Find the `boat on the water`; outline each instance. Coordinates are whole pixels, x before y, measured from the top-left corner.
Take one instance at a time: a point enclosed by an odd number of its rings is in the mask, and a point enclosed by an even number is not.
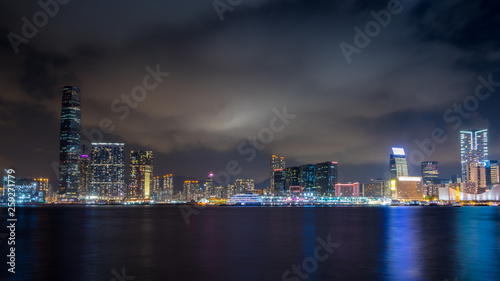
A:
[[[246,193],[244,194],[237,194],[233,196],[228,200],[227,199],[226,205],[249,206],[255,206],[262,205],[262,201],[261,197],[257,194],[251,193]]]

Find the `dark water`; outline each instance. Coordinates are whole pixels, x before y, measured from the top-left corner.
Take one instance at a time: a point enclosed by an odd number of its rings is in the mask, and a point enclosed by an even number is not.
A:
[[[17,208],[16,251],[16,274],[7,274],[6,263],[7,246],[3,238],[1,243],[2,267],[1,277],[5,280],[100,280],[104,281],[143,280],[386,280],[500,280],[500,207],[366,207],[362,208],[346,207],[304,208],[284,207],[280,208],[260,207],[208,207],[189,217],[190,222],[186,223],[179,209],[173,206],[45,206]],[[327,241],[329,236],[333,243],[341,244],[329,254],[317,239]],[[301,276],[291,272],[294,265],[302,265],[304,260],[309,273],[301,269]],[[0,233],[6,232],[4,215]],[[322,261],[315,260],[315,249],[319,247],[316,257],[321,257]]]

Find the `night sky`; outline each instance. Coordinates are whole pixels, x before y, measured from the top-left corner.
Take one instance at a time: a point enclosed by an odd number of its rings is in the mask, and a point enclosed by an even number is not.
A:
[[[448,138],[422,159],[439,161],[442,179],[460,173],[459,129],[489,128],[490,158],[500,160],[500,125],[497,114],[500,103],[500,83],[494,82],[480,90],[483,100],[472,97],[482,78],[500,82],[500,1],[403,1],[394,3],[390,21],[378,30],[372,29],[369,44],[357,35],[358,42],[367,44],[358,49],[354,41],[357,27],[364,31],[367,24],[375,19],[371,13],[387,9],[389,1],[331,1],[256,0],[230,1],[236,5],[219,17],[213,1],[124,1],[66,0],[36,33],[14,47],[11,40],[23,36],[23,16],[31,23],[35,13],[43,10],[37,1],[0,1],[0,130],[0,167],[15,169],[17,177],[48,177],[57,185],[57,176],[51,165],[58,160],[61,90],[64,85],[76,85],[82,89],[82,126],[87,131],[97,130],[103,118],[116,127],[112,133],[103,133],[102,142],[124,142],[128,151],[132,149],[147,149],[155,152],[155,174],[189,175],[202,179],[210,172],[225,170],[227,162],[235,160],[243,169],[234,177],[252,177],[258,184],[269,177],[269,158],[271,154],[285,156],[288,166],[338,160],[340,182],[361,181],[382,177],[388,169],[390,146],[401,146],[416,157],[422,151],[415,143],[430,138],[434,129],[441,128]],[[284,107],[295,117],[249,162],[250,154],[239,154],[238,146],[250,147],[242,142],[268,128],[276,109],[282,111]],[[122,94],[129,95],[134,87],[142,85],[148,67],[170,73],[127,114],[112,108],[113,101],[118,99],[117,107],[126,105],[120,101]],[[340,47],[343,41],[355,50],[347,60]],[[455,107],[465,103],[473,112],[454,113]],[[226,0],[215,4],[222,10]],[[420,175],[416,167],[412,174]],[[43,15],[36,20],[43,23]]]

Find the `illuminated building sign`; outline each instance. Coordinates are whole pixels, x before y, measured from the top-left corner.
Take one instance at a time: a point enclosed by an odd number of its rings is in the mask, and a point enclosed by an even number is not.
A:
[[[405,152],[403,148],[400,148],[392,147],[393,154],[396,155],[401,156],[405,156]]]

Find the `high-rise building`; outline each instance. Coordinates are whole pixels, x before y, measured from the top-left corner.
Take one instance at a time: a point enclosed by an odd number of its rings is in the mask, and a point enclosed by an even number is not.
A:
[[[80,155],[80,160],[79,164],[80,174],[79,193],[79,197],[81,198],[85,198],[90,191],[91,175],[91,164],[90,157],[87,155]]]
[[[299,167],[288,167],[284,169],[285,181],[285,187],[284,185],[285,192],[290,192],[290,188],[296,189],[301,186],[300,183],[300,171]]]
[[[124,143],[92,143],[91,166],[91,179],[90,188],[87,197],[90,199],[111,200],[120,201],[124,199],[125,193],[124,168]]]
[[[486,160],[485,162],[484,160],[486,172],[486,182],[487,188],[491,189],[493,185],[498,184],[499,182],[499,166],[498,161],[494,160]]]
[[[317,188],[316,181],[316,165],[309,164],[307,165],[303,165],[299,167],[299,174],[300,184],[303,188],[303,192],[308,194],[311,193],[314,195],[320,195],[319,189]]]
[[[485,162],[471,162],[466,168],[466,183],[474,183],[478,190],[478,194],[484,192],[487,187],[487,183],[486,168]]]
[[[171,174],[167,175],[164,175],[163,178],[163,194],[162,199],[166,202],[171,202],[173,199],[173,175]]]
[[[159,201],[162,191],[162,187],[161,185],[162,181],[161,181],[159,176],[155,176],[152,180],[152,186],[150,194],[150,198],[151,198],[155,201]]]
[[[80,171],[79,170],[79,158],[81,154],[81,118],[80,103],[81,97],[80,88],[73,86],[65,86],[62,90],[62,103],[61,112],[60,135],[59,175],[59,194],[63,195],[67,198],[71,198],[76,199],[78,196]]]
[[[37,187],[36,193],[37,191],[38,202],[43,203],[52,202],[53,200],[52,199],[53,193],[51,185],[49,184],[49,180],[46,178],[38,178],[34,180]]]
[[[203,190],[199,185],[199,181],[193,180],[186,180],[185,182],[184,180],[183,191],[183,199],[186,201],[197,201],[203,198]]]
[[[424,185],[431,184],[437,184],[438,178],[439,178],[438,163],[437,161],[426,161],[421,163],[421,171]]]
[[[236,189],[236,193],[241,193],[250,192],[254,190],[254,180],[252,179],[237,179],[235,183]]]
[[[325,162],[316,164],[316,185],[319,190],[319,195],[329,196],[333,196],[335,193],[335,186],[338,182],[338,162]]]
[[[396,147],[392,147],[392,152],[390,156],[390,166],[391,180],[398,179],[396,178],[400,177],[408,176],[408,167],[404,149]]]
[[[130,167],[129,180],[128,193],[127,195],[128,199],[135,200],[150,199],[152,198],[153,176],[153,151],[140,151],[131,151],[130,156]]]
[[[205,187],[204,189],[206,198],[213,196],[215,196],[215,189],[216,185],[213,178],[214,176],[214,174],[213,173],[209,173],[208,177],[205,182]]]
[[[467,183],[467,172],[469,164],[472,163],[482,162],[488,159],[488,129],[482,129],[480,130],[474,130],[460,131],[461,158],[462,176],[462,181]]]
[[[285,169],[286,165],[285,166],[285,161],[284,157],[279,157],[275,155],[272,155],[270,159],[270,187],[271,193],[274,193],[275,186],[274,177],[274,171],[282,169],[281,170]]]
[[[273,180],[274,184],[274,188],[272,190],[271,194],[277,196],[282,196],[286,194],[285,189],[285,173],[284,169],[275,169],[274,172],[274,176]]]

